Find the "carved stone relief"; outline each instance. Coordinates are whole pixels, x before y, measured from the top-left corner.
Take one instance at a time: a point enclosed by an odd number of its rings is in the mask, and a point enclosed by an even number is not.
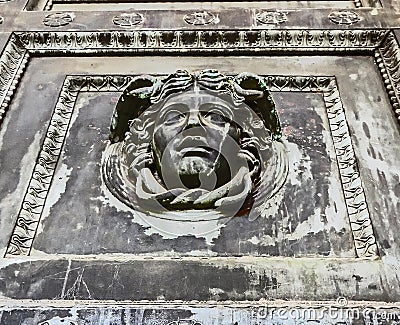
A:
[[[73,21],[74,17],[75,16],[71,13],[53,13],[55,14],[50,14],[46,16],[43,20],[43,24],[50,27],[57,27],[64,26],[69,24]]]
[[[361,19],[360,15],[354,12],[350,11],[335,11],[331,13],[330,13],[328,17],[333,22],[337,24],[350,25],[354,24],[360,21]]]
[[[279,24],[284,22],[288,20],[287,15],[287,13],[280,11],[264,11],[256,14],[256,19],[259,23],[264,24]]]
[[[194,12],[190,14],[188,14],[184,16],[184,20],[187,24],[194,25],[201,25],[218,24],[219,20],[218,16],[211,12],[205,11],[201,12]]]
[[[240,75],[235,78],[229,78],[215,71],[207,70],[190,74],[185,71],[179,71],[163,79],[139,77],[131,82],[120,99],[114,113],[110,137],[113,144],[108,148],[103,170],[108,188],[121,200],[132,208],[164,215],[163,211],[178,210],[177,214],[167,216],[180,221],[193,218],[192,213],[185,217],[185,210],[207,210],[205,214],[198,213],[195,219],[216,219],[230,217],[249,211],[251,219],[257,218],[270,198],[274,196],[283,185],[287,175],[287,161],[284,143],[280,142],[281,128],[275,106],[262,78],[254,75]]]
[[[127,28],[140,24],[143,20],[143,16],[141,14],[135,13],[123,13],[113,18],[113,23],[116,25]]]

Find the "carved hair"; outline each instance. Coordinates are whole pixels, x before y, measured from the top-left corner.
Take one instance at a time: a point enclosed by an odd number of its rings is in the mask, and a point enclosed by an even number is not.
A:
[[[118,103],[114,112],[111,127],[110,140],[114,143],[124,140],[126,133],[129,130],[130,122],[137,118],[151,106],[165,99],[170,95],[186,91],[192,88],[196,88],[215,92],[219,95],[225,94],[229,94],[235,103],[244,103],[250,107],[260,118],[266,127],[271,133],[274,139],[281,138],[281,130],[279,120],[274,103],[270,94],[266,87],[263,79],[258,76],[247,73],[243,73],[235,77],[226,76],[215,70],[206,70],[194,73],[190,73],[183,70],[179,70],[163,79],[158,79],[151,76],[140,76],[133,79],[122,95]]]

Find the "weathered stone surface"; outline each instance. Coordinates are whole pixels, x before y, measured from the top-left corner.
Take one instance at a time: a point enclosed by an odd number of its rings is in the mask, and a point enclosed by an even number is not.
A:
[[[111,5],[17,0],[1,3],[0,128],[0,244],[0,262],[0,324],[228,324],[284,324],[314,321],[326,323],[398,323],[398,319],[400,247],[398,217],[399,213],[400,149],[398,115],[400,93],[398,31],[400,8],[395,0],[327,1],[290,1],[239,3],[220,2],[210,6],[198,3],[148,3]],[[246,216],[235,218],[214,227],[214,231],[204,236],[181,224],[140,220],[133,211],[108,193],[99,170],[107,142],[112,112],[123,90],[96,75],[133,76],[141,74],[165,75],[180,69],[193,71],[213,68],[232,76],[246,71],[268,77],[285,76],[271,91],[279,113],[290,160],[288,179],[277,207],[271,215],[250,221]],[[325,302],[324,317],[286,317],[298,300]],[[67,125],[59,128],[65,139],[58,134],[46,135],[49,125],[65,112],[56,107],[59,103],[73,111]],[[311,90],[301,82],[317,76],[329,78],[338,94],[331,98],[323,84]],[[91,89],[74,94],[62,88],[65,80],[84,80],[92,80]],[[331,316],[329,307],[364,307],[361,317]],[[271,305],[286,308],[281,316],[265,316],[265,304],[271,311]],[[56,171],[49,179],[38,180],[37,167]],[[341,116],[338,123],[328,116],[331,108],[339,109]],[[114,24],[130,15],[142,21]],[[55,157],[55,161],[43,160],[43,152]],[[32,187],[33,179],[45,187]],[[108,89],[103,89],[100,80],[106,81]],[[23,209],[30,218],[20,218]],[[165,229],[174,231],[167,236]]]

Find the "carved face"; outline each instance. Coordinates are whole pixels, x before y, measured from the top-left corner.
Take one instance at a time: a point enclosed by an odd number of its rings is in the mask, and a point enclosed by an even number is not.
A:
[[[216,96],[205,91],[191,91],[182,94],[178,94],[170,97],[162,104],[155,124],[152,145],[156,166],[163,179],[171,175],[178,175],[185,187],[196,188],[201,185],[208,187],[204,181],[210,174],[215,172],[216,178],[213,184],[209,184],[210,187],[223,184],[229,181],[232,173],[227,165],[225,151],[232,155],[238,153],[239,148],[238,144],[240,136],[240,132],[234,120],[233,102]],[[182,187],[182,184],[169,184],[175,186]]]

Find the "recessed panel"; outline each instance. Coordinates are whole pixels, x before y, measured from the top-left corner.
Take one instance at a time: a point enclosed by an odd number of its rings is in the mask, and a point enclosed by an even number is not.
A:
[[[102,162],[108,143],[110,117],[120,94],[115,92],[83,92],[78,95],[72,111],[64,145],[61,149],[59,159],[43,210],[39,234],[35,238],[33,248],[48,253],[81,254],[114,253],[149,254],[217,255],[228,256],[247,255],[290,256],[303,256],[307,255],[353,257],[355,252],[346,204],[344,197],[335,149],[323,95],[311,92],[292,92],[286,90],[272,92],[281,116],[287,154],[289,173],[283,188],[257,216],[245,215],[205,221],[198,221],[195,213],[184,220],[166,220],[136,211],[114,197],[106,187],[101,174]],[[85,238],[91,238],[90,243]]]

